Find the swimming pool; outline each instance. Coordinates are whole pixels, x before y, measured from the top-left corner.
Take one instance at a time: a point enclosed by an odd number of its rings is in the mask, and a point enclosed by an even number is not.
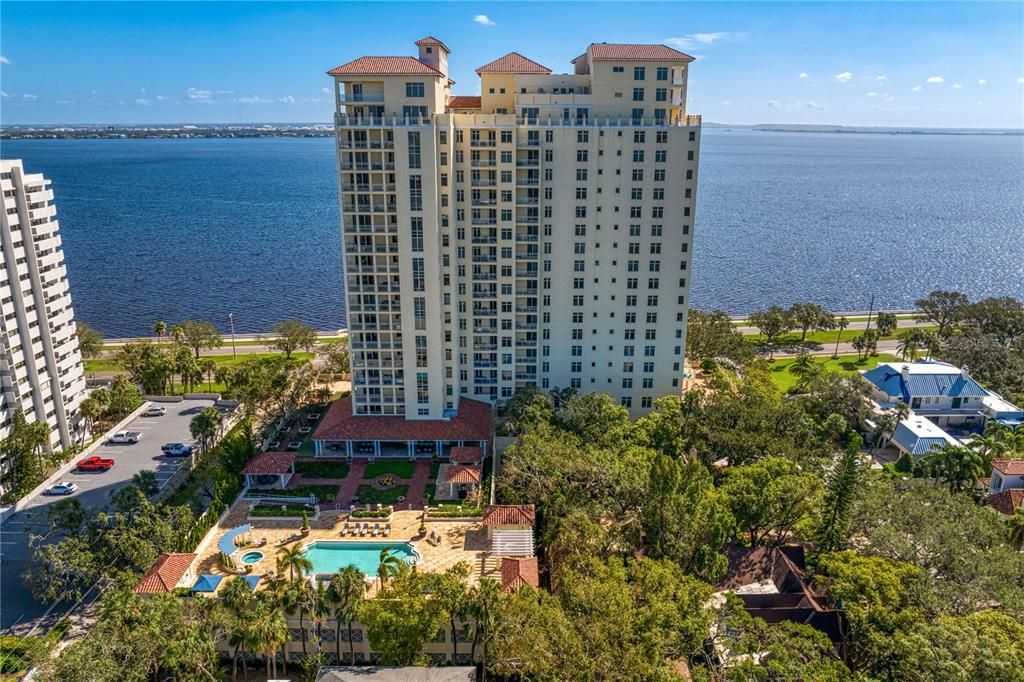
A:
[[[241,562],[246,565],[253,564],[259,561],[263,558],[263,553],[256,551],[252,551],[244,554],[241,558]]]
[[[305,556],[313,563],[313,574],[332,574],[349,565],[353,565],[366,575],[375,576],[379,567],[381,550],[386,549],[409,564],[420,558],[410,543],[332,541],[315,541],[306,547]]]

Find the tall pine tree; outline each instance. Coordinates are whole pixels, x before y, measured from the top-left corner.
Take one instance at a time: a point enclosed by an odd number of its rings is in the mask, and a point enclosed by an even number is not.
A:
[[[822,521],[817,534],[817,548],[819,552],[837,551],[843,548],[846,542],[850,508],[852,504],[856,490],[861,478],[860,450],[862,445],[862,438],[855,434],[850,437],[849,442],[844,452],[836,463],[827,484]]]

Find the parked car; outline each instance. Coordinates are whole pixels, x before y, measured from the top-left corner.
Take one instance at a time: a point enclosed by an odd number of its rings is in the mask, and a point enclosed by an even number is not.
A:
[[[83,459],[77,463],[77,467],[79,471],[88,472],[105,472],[114,466],[115,460],[111,458],[103,458],[95,455]]]
[[[78,486],[73,482],[66,481],[60,483],[54,484],[46,488],[44,492],[48,495],[69,495],[78,490]]]
[[[190,455],[194,452],[194,446],[187,445],[180,443],[176,443],[163,446],[162,450],[165,455],[169,457],[186,457]]]
[[[142,436],[141,432],[127,431],[118,431],[111,436],[108,440],[108,443],[112,443],[133,444],[139,442]]]
[[[167,408],[163,406],[158,406],[154,405],[146,409],[142,414],[143,417],[154,417],[163,416],[167,413]]]

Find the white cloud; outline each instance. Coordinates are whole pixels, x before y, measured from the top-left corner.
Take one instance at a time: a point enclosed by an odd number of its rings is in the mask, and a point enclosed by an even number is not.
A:
[[[806,108],[817,110],[825,110],[825,106],[812,101],[809,101],[805,103]]]
[[[880,75],[875,77],[875,81],[879,81],[880,82],[885,81],[887,80],[887,76],[883,75]]]
[[[834,75],[834,77],[837,81],[844,82],[848,82],[853,78],[853,74],[849,71],[845,71]]]
[[[769,100],[766,105],[770,108],[780,108],[782,103],[778,100]]]
[[[282,97],[279,97],[277,101],[280,103],[289,104],[295,104],[295,98],[290,95]]]
[[[473,17],[473,21],[483,26],[496,26],[496,23],[487,16],[488,15],[480,14]]]
[[[145,98],[138,98],[134,100],[135,104],[139,105],[140,106],[148,106],[152,103],[149,99]]]
[[[944,78],[940,76],[932,76],[926,79],[926,83],[933,84],[940,84],[944,82]]]
[[[1017,84],[1024,84],[1024,77],[1021,77],[1016,80]]]
[[[11,65],[12,61],[8,58],[6,56],[0,55],[0,64]]]
[[[32,94],[25,94],[21,97],[26,101],[33,101],[39,98],[37,97],[39,96]]]
[[[916,85],[912,88],[912,92],[919,92],[922,90],[922,86],[920,85]]]
[[[730,107],[732,103],[728,100],[723,100],[720,104],[719,106],[724,107]]]
[[[952,86],[953,89],[961,89],[962,87],[963,86],[959,83],[954,83]]]
[[[663,42],[681,49],[691,49],[698,46],[707,46],[721,42],[741,42],[747,40],[747,34],[740,32],[704,32],[702,33],[693,33],[678,37],[672,37],[664,39]]]
[[[801,72],[799,75],[800,80],[801,79],[805,79],[809,78],[809,74],[805,72]]]
[[[325,87],[321,89],[322,94],[326,94],[324,95],[330,94],[330,90],[327,88]]]
[[[272,100],[263,98],[257,95],[250,97],[237,98],[236,103],[251,105],[251,104],[268,103],[272,102]]]
[[[145,94],[146,92],[146,88],[142,87],[144,88],[140,88],[140,93]]]
[[[73,105],[75,104],[75,100],[73,99],[59,99],[55,101],[59,105]]]
[[[187,93],[187,98],[190,100],[204,102],[210,102],[212,98],[212,92],[208,90],[204,90],[192,88],[188,88]]]
[[[5,98],[9,97],[9,94],[2,90],[0,90],[0,98]]]
[[[984,86],[988,84],[987,80],[983,79],[979,79],[977,83],[980,86]]]
[[[895,101],[895,97],[890,95],[890,96],[885,97],[885,102],[890,103],[894,101]]]
[[[157,101],[166,101],[170,99],[171,98],[161,95],[157,95],[156,98]]]
[[[869,92],[867,94],[868,97],[877,97],[878,95],[878,93],[873,91]]]

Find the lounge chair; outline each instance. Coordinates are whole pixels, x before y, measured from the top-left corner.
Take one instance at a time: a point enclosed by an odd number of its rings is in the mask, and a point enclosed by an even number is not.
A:
[[[374,534],[375,536],[379,535],[383,535],[383,530],[381,527],[379,522],[374,524]]]
[[[369,523],[365,523],[361,526],[360,531],[360,536],[365,536],[367,531],[369,527]]]
[[[385,537],[389,537],[391,530],[391,524],[387,523],[384,527],[382,531],[382,535]]]
[[[347,522],[343,524],[340,535],[343,536],[347,535],[349,531],[349,525]]]
[[[377,535],[377,527],[375,526],[369,529],[370,536],[372,537],[376,537]]]

